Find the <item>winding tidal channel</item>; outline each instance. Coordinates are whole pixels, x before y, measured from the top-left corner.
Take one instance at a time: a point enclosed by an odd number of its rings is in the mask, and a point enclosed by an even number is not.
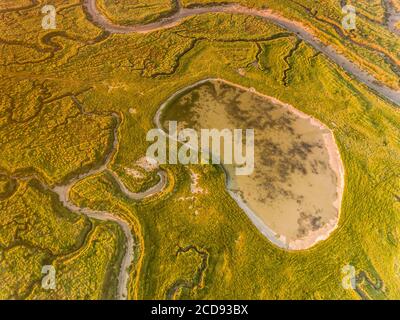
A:
[[[349,74],[353,76],[359,81],[367,86],[379,95],[400,107],[400,91],[392,89],[379,82],[376,78],[364,70],[341,54],[333,47],[325,44],[317,38],[313,32],[299,22],[292,21],[270,10],[263,10],[251,9],[237,4],[199,7],[191,8],[182,8],[179,1],[177,1],[178,10],[172,15],[157,22],[141,25],[128,26],[115,24],[102,15],[98,9],[95,0],[84,0],[84,7],[94,23],[105,30],[111,33],[121,34],[138,33],[148,33],[159,30],[170,28],[176,26],[186,18],[202,14],[217,13],[240,14],[258,17],[275,24],[291,32],[311,46],[317,51],[322,53],[342,68]],[[399,15],[390,14],[390,21],[396,20]]]
[[[110,173],[124,195],[130,199],[137,201],[150,197],[161,192],[165,187],[167,183],[167,174],[163,171],[158,172],[160,180],[156,185],[145,191],[140,193],[134,193],[128,190],[117,174],[109,169],[107,169],[116,152],[118,145],[118,132],[119,124],[114,129],[113,136],[114,138],[112,146],[101,165],[75,177],[72,178],[64,184],[55,186],[52,191],[56,193],[64,206],[69,210],[76,213],[85,215],[91,218],[103,221],[109,221],[116,222],[122,229],[126,238],[125,253],[122,260],[118,278],[117,299],[122,300],[127,299],[128,295],[129,272],[129,268],[133,261],[134,251],[134,238],[131,229],[126,221],[115,215],[109,212],[103,211],[98,211],[87,208],[82,208],[75,205],[70,199],[70,191],[74,185],[87,178],[98,174],[104,172]],[[117,113],[111,115],[116,119],[118,124],[122,121]],[[82,111],[83,107],[75,97],[72,98]]]

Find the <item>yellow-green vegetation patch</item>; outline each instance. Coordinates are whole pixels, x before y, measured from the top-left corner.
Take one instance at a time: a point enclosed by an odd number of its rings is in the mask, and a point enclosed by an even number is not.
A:
[[[101,11],[112,21],[118,24],[135,24],[152,22],[173,13],[177,9],[176,5],[176,1],[172,0],[116,0],[101,0],[96,2],[96,4]]]
[[[298,41],[293,37],[287,38],[281,38],[268,42],[263,42],[259,44],[259,51],[257,57],[256,64],[253,66],[259,67],[263,71],[271,75],[277,82],[281,82],[282,84],[286,84],[289,70],[290,72],[290,65],[288,59],[290,59],[294,52],[298,47]]]
[[[0,200],[3,200],[11,196],[16,189],[17,187],[17,183],[14,179],[10,179],[7,175],[4,175],[0,174]]]
[[[9,172],[28,172],[32,171],[50,183],[59,182],[76,172],[81,171],[86,167],[94,165],[99,162],[107,151],[112,138],[113,127],[116,123],[111,116],[106,116],[85,114],[71,97],[63,97],[46,100],[44,95],[40,95],[40,87],[31,88],[26,95],[22,86],[20,96],[14,96],[18,103],[13,103],[12,99],[7,103],[10,107],[6,116],[8,120],[8,125],[3,127],[0,133],[0,139],[2,147],[0,151],[0,167]],[[31,99],[30,95],[36,97]]]
[[[0,194],[4,194],[8,191],[9,187],[10,181],[6,176],[0,176]]]
[[[13,299],[23,299],[27,297],[35,283],[41,283],[41,271],[47,254],[38,249],[17,244],[6,249],[1,249],[0,270],[0,280],[2,284],[0,292],[0,299],[4,300]]]
[[[2,219],[2,226],[0,236],[0,243],[4,248],[9,247],[17,240],[23,243],[28,243],[33,247],[42,248],[53,255],[57,255],[74,248],[81,237],[84,236],[84,232],[90,228],[89,221],[85,218],[74,215],[68,212],[56,202],[55,197],[41,188],[37,183],[32,182],[30,183],[22,183],[18,186],[18,190],[9,198],[0,202]]]
[[[56,297],[66,299],[77,297],[83,298],[88,297],[115,297],[116,276],[118,272],[120,249],[124,244],[118,245],[119,241],[124,238],[118,227],[108,223],[100,223],[92,221],[82,216],[74,214],[63,208],[54,195],[45,189],[36,181],[20,183],[16,192],[10,197],[0,202],[1,229],[0,227],[0,277],[5,285],[1,287],[0,294],[2,299],[44,298],[37,291],[46,292],[42,287],[42,280],[45,275],[42,271],[44,266],[53,266],[56,271],[56,281],[59,285],[54,292],[50,290],[48,297]],[[81,271],[80,279],[73,271],[67,272],[68,277],[74,275],[79,284],[70,279],[73,284],[69,284],[63,278],[63,271],[67,266],[67,257],[83,255],[88,258],[87,247],[92,247],[91,261],[87,258],[81,260],[91,264],[88,268],[82,272],[84,263],[80,267],[76,267],[75,273]],[[76,285],[72,292],[66,289]],[[93,287],[95,283],[96,289],[94,293]]]
[[[195,16],[181,24],[175,33],[185,37],[196,38],[201,40],[206,39],[212,41],[234,42],[243,41],[267,40],[278,37],[282,35],[286,35],[289,33],[280,27],[273,24],[269,23],[258,17],[249,17],[245,15],[235,15],[224,13],[220,13],[216,14],[212,14]]]
[[[32,3],[32,1],[30,0],[21,0],[16,3],[16,1],[14,0],[3,0],[0,5],[0,9],[3,11],[11,11],[17,9],[29,7]]]
[[[183,248],[179,247],[176,252],[176,266],[178,269],[174,272],[178,278],[169,288],[166,292],[166,299],[185,299],[185,296],[188,300],[194,292],[203,288],[205,284],[204,281],[205,273],[207,269],[209,256],[207,252],[192,245],[190,245]]]
[[[325,43],[336,47],[348,57],[370,72],[378,79],[395,88],[399,88],[400,40],[393,36],[384,23],[384,9],[382,1],[372,1],[364,2],[356,1],[347,3],[355,6],[358,12],[356,30],[348,31],[343,29],[342,22],[344,16],[340,2],[335,0],[319,1],[306,0],[292,1],[272,0],[267,3],[261,0],[228,0],[224,1],[204,0],[184,0],[183,5],[187,7],[225,3],[241,4],[246,7],[261,9],[270,9],[292,20],[302,23],[314,32]]]
[[[124,236],[118,225],[109,223],[104,223],[95,227],[93,231],[89,234],[85,244],[76,252],[57,258],[53,261],[53,265],[56,271],[56,288],[53,290],[45,290],[40,285],[36,285],[27,299],[71,299],[86,300],[115,299],[121,257],[119,252],[124,246],[123,242]]]
[[[44,16],[41,11],[44,5],[37,1],[26,1],[32,4],[25,7],[21,0],[14,10],[0,10],[0,15],[2,18],[0,21],[0,27],[2,31],[1,40],[0,44],[13,44],[18,48],[15,52],[17,56],[27,48],[32,48],[43,54],[43,50],[50,48],[54,48],[54,39],[56,43],[59,38],[70,38],[83,41],[88,40],[99,34],[102,31],[88,21],[82,8],[79,0],[72,0],[68,1],[62,0],[56,0],[51,3],[56,9],[59,19],[57,19],[57,29],[51,29],[47,30],[42,27],[42,20]],[[23,18],[20,17],[23,13]]]
[[[385,17],[385,12],[386,14],[385,8],[384,1],[378,0],[373,0],[365,2],[361,1],[351,0],[346,2],[347,5],[351,5],[355,7],[356,7],[357,11],[358,14],[363,15],[363,18],[369,19],[380,23],[384,23]],[[393,0],[388,0],[391,1]]]

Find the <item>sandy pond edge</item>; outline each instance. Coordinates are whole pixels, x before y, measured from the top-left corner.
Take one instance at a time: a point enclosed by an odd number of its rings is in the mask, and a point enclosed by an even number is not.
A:
[[[226,179],[226,189],[231,196],[248,217],[258,230],[270,241],[275,245],[282,249],[293,251],[309,249],[321,241],[326,240],[337,228],[339,224],[341,212],[341,207],[345,184],[345,172],[343,162],[332,130],[315,118],[297,109],[293,106],[285,103],[273,97],[260,93],[253,88],[249,88],[220,78],[206,78],[184,87],[175,92],[165,101],[161,104],[154,117],[154,122],[157,127],[163,134],[168,135],[162,128],[160,120],[162,114],[165,108],[178,96],[202,84],[212,81],[222,82],[227,84],[257,95],[289,110],[301,118],[309,120],[312,125],[329,132],[323,134],[325,145],[328,151],[330,167],[335,172],[337,179],[337,198],[333,204],[338,211],[337,216],[329,221],[325,226],[316,231],[309,233],[307,237],[287,243],[285,237],[280,236],[270,228],[259,218],[257,214],[250,209],[240,195],[230,190],[231,179],[227,171],[222,164],[221,166],[225,173]]]

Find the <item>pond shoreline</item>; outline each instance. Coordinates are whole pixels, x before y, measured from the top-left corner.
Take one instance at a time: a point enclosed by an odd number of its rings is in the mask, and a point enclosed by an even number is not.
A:
[[[207,82],[218,81],[255,94],[267,100],[288,110],[303,119],[307,119],[314,126],[327,132],[323,134],[325,145],[329,154],[329,164],[331,168],[335,173],[337,180],[337,189],[336,187],[337,197],[335,203],[333,204],[338,211],[338,215],[317,232],[311,232],[306,238],[287,243],[285,238],[280,236],[264,223],[258,215],[250,209],[246,203],[239,194],[231,189],[232,185],[232,179],[228,171],[223,165],[220,165],[225,173],[226,181],[226,190],[239,206],[246,214],[259,231],[270,241],[275,245],[283,249],[293,251],[309,249],[319,242],[328,238],[333,231],[337,228],[340,218],[340,209],[344,190],[345,180],[344,166],[332,131],[320,121],[313,117],[306,114],[292,106],[284,103],[274,98],[258,92],[253,88],[248,88],[220,78],[206,78],[178,90],[159,106],[153,121],[157,127],[164,135],[169,136],[163,129],[161,122],[163,112],[169,105],[173,101],[181,95]]]

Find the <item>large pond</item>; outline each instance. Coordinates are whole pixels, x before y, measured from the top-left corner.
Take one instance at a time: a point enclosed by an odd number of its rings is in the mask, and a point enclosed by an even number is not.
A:
[[[161,107],[157,116],[157,122],[166,133],[169,121],[177,121],[180,128],[207,129],[254,129],[254,172],[249,175],[235,175],[235,166],[224,166],[228,178],[227,189],[235,200],[247,214],[260,231],[274,243],[283,248],[293,250],[305,249],[326,238],[337,226],[343,189],[343,167],[335,140],[331,131],[321,123],[294,108],[275,99],[258,94],[255,90],[245,88],[220,80],[203,80],[178,92]]]

